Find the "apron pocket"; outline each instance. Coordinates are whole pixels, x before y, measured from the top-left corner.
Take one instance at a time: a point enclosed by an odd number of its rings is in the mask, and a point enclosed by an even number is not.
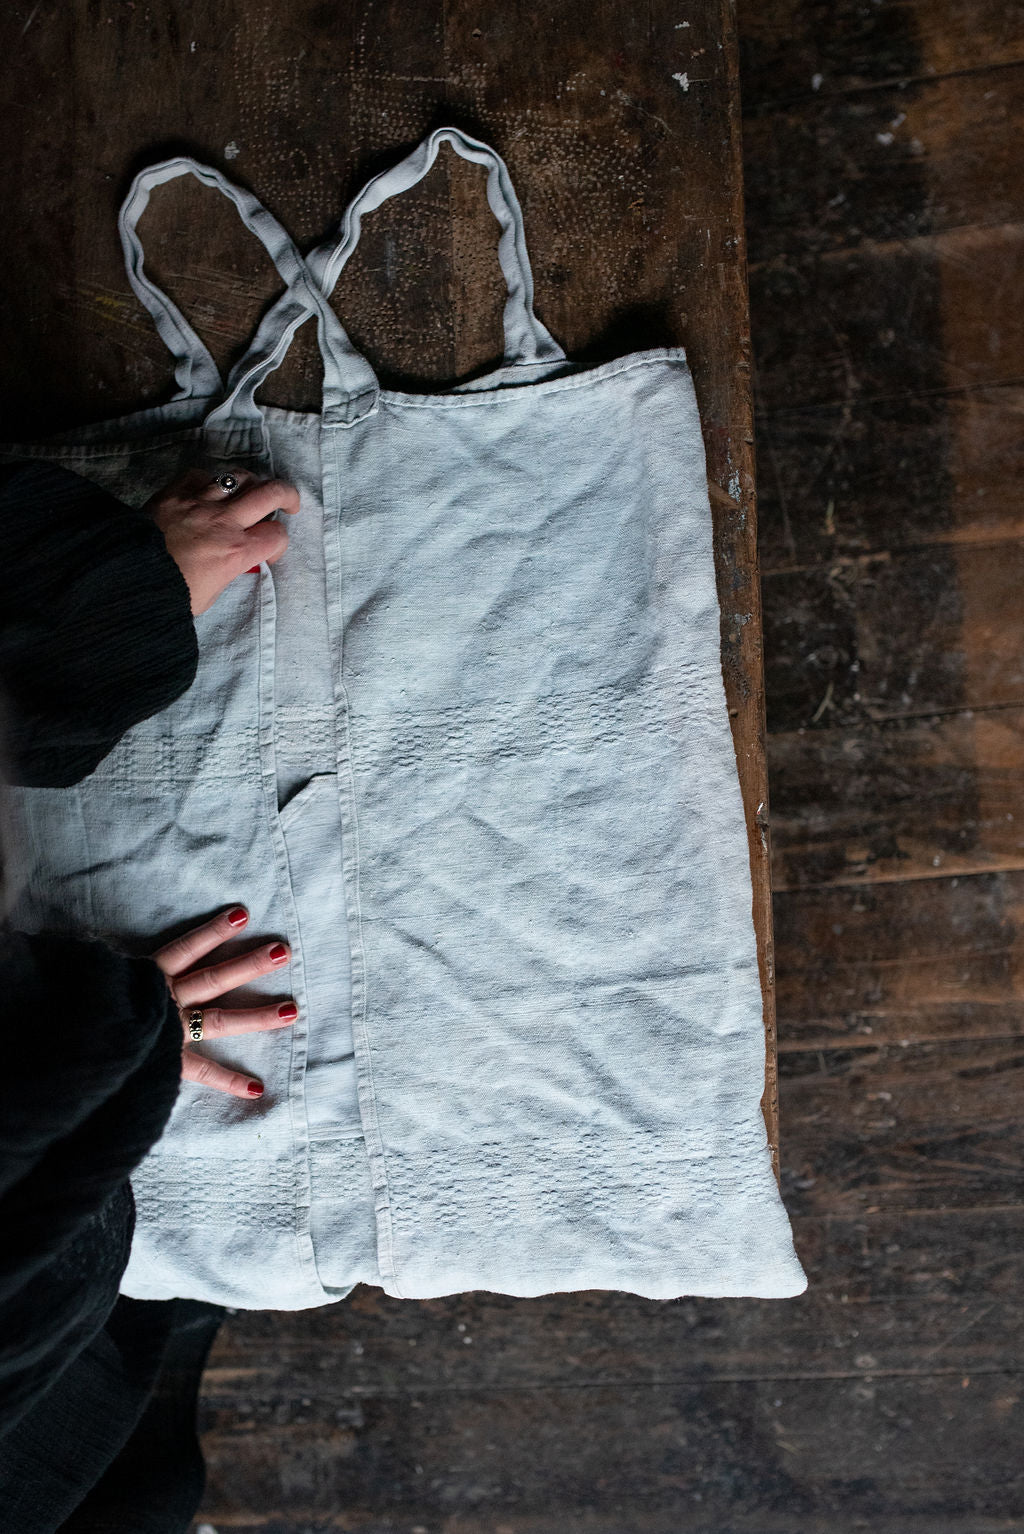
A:
[[[278,814],[288,857],[290,879],[304,961],[308,1015],[308,1052],[305,1079],[306,1110],[310,1134],[318,1138],[329,1132],[345,1137],[363,1133],[358,1106],[351,1015],[351,967],[343,871],[342,827],[336,773],[315,775],[290,796]]]

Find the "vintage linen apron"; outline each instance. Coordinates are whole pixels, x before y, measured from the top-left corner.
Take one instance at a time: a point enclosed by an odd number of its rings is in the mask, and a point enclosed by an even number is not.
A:
[[[355,197],[339,233],[305,257],[256,200],[195,161],[175,158],[138,175],[120,215],[129,278],[175,356],[179,393],[169,404],[41,443],[8,445],[4,456],[42,456],[75,469],[137,507],[187,465],[233,462],[295,482],[302,501],[282,562],[234,583],[198,623],[201,657],[195,686],[169,709],[132,730],[89,778],[70,790],[13,790],[7,835],[20,888],[16,920],[98,933],[141,952],[235,900],[250,907],[248,938],[287,937],[293,965],[248,994],[295,994],[301,1017],[294,1028],[203,1045],[211,1055],[262,1075],[267,1093],[253,1105],[184,1083],[166,1134],[134,1178],[139,1221],[124,1290],[137,1297],[190,1296],[242,1307],[301,1308],[341,1297],[360,1280],[410,1298],[480,1289],[519,1295],[606,1288],[648,1295],[795,1295],[806,1286],[772,1171],[760,1109],[765,1053],[744,816],[722,681],[710,511],[696,398],[682,349],[648,350],[593,369],[573,366],[536,317],[520,210],[504,164],[487,146],[444,128]],[[361,218],[426,175],[443,143],[485,168],[507,291],[504,364],[489,376],[436,395],[384,390],[325,302],[359,238]],[[286,287],[225,384],[191,326],[145,274],[135,226],[153,187],[187,172],[229,196],[274,260]],[[321,415],[260,407],[253,396],[308,317],[315,315],[326,375]]]

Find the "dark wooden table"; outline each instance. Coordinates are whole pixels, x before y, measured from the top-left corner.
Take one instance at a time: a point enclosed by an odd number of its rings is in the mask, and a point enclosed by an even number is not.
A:
[[[4,180],[7,252],[0,386],[6,440],[100,419],[162,401],[172,389],[168,357],[125,279],[114,216],[134,170],[176,151],[216,165],[263,200],[303,247],[325,234],[359,184],[436,126],[450,121],[491,142],[507,160],[523,203],[540,315],[572,356],[599,361],[650,345],[686,345],[695,380],[707,450],[722,617],[724,670],[748,822],[766,1022],[766,1124],[777,1143],[774,1010],[762,681],[736,39],[731,0],[712,0],[485,5],[465,0],[176,4],[168,0],[21,0],[2,19],[7,110]],[[499,1529],[417,1465],[417,1389],[436,1371],[455,1388],[485,1391],[497,1376],[468,1345],[481,1324],[501,1345],[511,1376],[540,1393],[529,1410],[535,1423],[557,1415],[561,1376],[588,1369],[611,1310],[602,1297],[570,1296],[525,1304],[478,1297],[472,1321],[446,1337],[471,1300],[400,1306],[366,1290],[351,1303],[312,1317],[241,1317],[224,1330],[208,1378],[211,1517],[228,1528],[255,1527],[273,1506],[282,1531],[330,1508],[361,1508],[330,1527],[391,1530],[388,1508],[423,1509],[423,1527],[441,1528],[433,1512],[463,1513],[458,1530]],[[354,337],[388,381],[422,387],[476,370],[500,351],[501,286],[481,173],[445,153],[426,183],[372,217],[333,301]],[[225,200],[189,179],[159,190],[141,224],[149,269],[192,320],[222,367],[237,355],[276,286],[270,265]],[[310,324],[262,395],[268,404],[317,409],[320,364]],[[328,1382],[318,1365],[366,1325],[384,1342],[380,1366]],[[615,1431],[616,1410],[595,1398],[591,1453]],[[562,1373],[538,1367],[538,1338],[565,1351]],[[366,1394],[384,1410],[376,1434],[359,1429]],[[291,1463],[306,1466],[287,1494],[277,1470]],[[496,1433],[521,1431],[491,1400]],[[618,1317],[657,1309],[622,1301]],[[562,1528],[540,1511],[530,1530]],[[536,1431],[523,1422],[518,1455]]]

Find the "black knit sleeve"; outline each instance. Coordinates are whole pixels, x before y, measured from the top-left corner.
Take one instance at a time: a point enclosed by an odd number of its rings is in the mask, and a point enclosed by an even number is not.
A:
[[[82,477],[52,464],[24,461],[0,469],[0,688],[3,694],[2,730],[7,780],[31,786],[69,786],[93,770],[129,727],[167,706],[192,684],[197,666],[197,646],[188,588],[155,523]]]
[[[4,1062],[0,1088],[0,1438],[47,1390],[103,1325],[115,1302],[132,1235],[133,1212],[127,1178],[160,1136],[177,1096],[181,1066],[181,1023],[161,973],[151,960],[124,958],[96,942],[45,935],[28,936],[0,928],[0,1033]]]

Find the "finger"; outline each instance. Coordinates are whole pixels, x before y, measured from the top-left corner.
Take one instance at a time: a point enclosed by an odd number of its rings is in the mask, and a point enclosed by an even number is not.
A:
[[[184,1050],[182,1064],[182,1078],[205,1087],[252,1101],[263,1094],[263,1084],[251,1075],[233,1070],[190,1050]]]
[[[250,527],[279,510],[291,515],[299,512],[299,490],[281,480],[269,480],[257,483],[243,491],[235,493],[224,505],[224,516],[239,526]]]
[[[281,1003],[251,1008],[237,1008],[203,1007],[203,1041],[210,1038],[229,1037],[254,1032],[275,1030],[293,1026],[298,1016],[298,1009],[294,1001],[288,1000]]]
[[[290,960],[290,952],[286,944],[278,942],[264,945],[246,954],[237,956],[219,963],[176,975],[173,990],[179,1008],[185,1009],[221,996],[233,989],[265,974],[284,968]]]
[[[246,560],[246,567],[262,562],[273,563],[280,559],[287,549],[288,541],[288,530],[280,523],[275,521],[263,521],[247,530],[239,558]]]
[[[193,967],[199,960],[231,938],[238,936],[248,922],[248,913],[242,905],[232,905],[210,920],[192,929],[161,948],[152,957],[166,976],[174,977]]]

